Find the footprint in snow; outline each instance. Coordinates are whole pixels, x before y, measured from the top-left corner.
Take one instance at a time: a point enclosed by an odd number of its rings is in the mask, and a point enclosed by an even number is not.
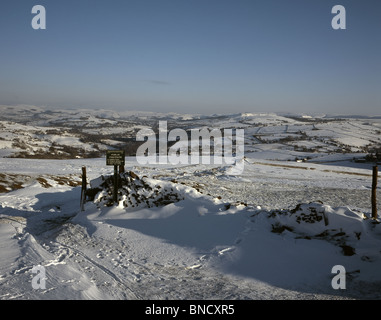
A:
[[[203,266],[201,264],[197,264],[192,266],[186,267],[186,269],[191,269],[192,270],[201,268]]]
[[[218,253],[218,255],[223,255],[227,252],[230,252],[235,250],[235,248],[233,247],[230,247],[226,248],[222,250],[221,249]]]
[[[140,282],[141,280],[141,276],[139,274],[135,274],[133,275],[134,277],[134,281],[136,282]]]
[[[238,244],[242,242],[242,240],[243,239],[239,238],[237,240],[236,238],[235,244]]]

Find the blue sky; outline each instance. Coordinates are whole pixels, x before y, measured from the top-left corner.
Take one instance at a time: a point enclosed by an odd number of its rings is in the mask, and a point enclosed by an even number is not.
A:
[[[117,110],[135,110],[188,113],[276,112],[318,112],[346,114],[381,114],[381,2],[377,0],[125,0],[34,0],[2,0],[0,14],[0,104],[26,104],[59,108],[107,108]],[[346,10],[347,30],[332,30],[332,6],[342,4]],[[33,6],[39,4],[46,8],[46,30],[34,30],[31,26]]]

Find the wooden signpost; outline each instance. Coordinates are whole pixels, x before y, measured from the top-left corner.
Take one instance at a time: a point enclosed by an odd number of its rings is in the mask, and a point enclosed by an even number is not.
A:
[[[114,188],[113,197],[114,203],[117,203],[118,180],[118,166],[123,167],[124,167],[125,163],[125,151],[123,150],[110,150],[106,151],[106,165],[113,165],[114,167]]]
[[[86,197],[87,181],[86,172],[86,168],[84,165],[82,168],[82,185],[81,192],[80,207],[81,211],[84,211],[84,205],[86,201]]]
[[[373,219],[377,219],[377,213],[376,194],[377,186],[378,170],[378,166],[373,166],[373,170],[372,185],[372,217]]]

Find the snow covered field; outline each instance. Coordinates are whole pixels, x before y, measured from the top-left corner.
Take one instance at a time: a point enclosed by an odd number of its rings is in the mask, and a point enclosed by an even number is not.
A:
[[[231,115],[213,115],[209,116],[129,112],[121,113],[104,110],[52,110],[30,106],[0,106],[2,111],[0,127],[0,299],[262,299],[381,299],[381,225],[379,220],[370,219],[371,205],[372,164],[353,161],[381,148],[381,117],[346,117],[239,113]],[[86,165],[89,187],[113,173],[113,168],[105,165],[104,151],[119,148],[134,153],[136,133],[143,128],[157,128],[158,120],[167,121],[168,129],[179,128],[188,131],[195,128],[244,129],[245,154],[243,174],[232,175],[232,165],[139,165],[134,155],[126,158],[126,171],[120,192],[118,205],[109,206],[109,190],[104,184],[80,212],[81,167]],[[345,269],[344,279],[331,270],[337,265]],[[346,288],[333,288],[338,282]],[[377,206],[381,211],[381,195]]]
[[[13,191],[0,194],[0,299],[365,299],[381,299],[381,224],[370,219],[370,191],[372,180],[370,166],[344,161],[337,163],[302,163],[268,160],[253,153],[245,159],[245,172],[238,176],[227,175],[228,167],[193,165],[179,167],[163,166],[139,166],[133,157],[126,159],[126,170],[132,170],[138,177],[136,183],[144,182],[159,192],[175,194],[179,201],[152,207],[136,203],[136,207],[126,207],[121,200],[118,206],[104,206],[100,201],[87,202],[84,211],[80,211],[80,187],[70,185],[56,177],[69,177],[79,183],[82,165],[87,166],[88,181],[113,173],[111,167],[106,167],[104,158],[68,160],[0,159],[1,173],[20,179],[18,188],[7,187]],[[336,264],[345,267],[345,289],[332,289],[332,280],[336,274],[331,271]],[[41,275],[32,268],[42,265],[46,273],[44,288],[33,288],[33,279]]]

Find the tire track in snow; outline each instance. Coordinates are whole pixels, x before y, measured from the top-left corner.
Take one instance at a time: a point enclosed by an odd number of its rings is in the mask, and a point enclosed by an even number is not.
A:
[[[65,248],[78,256],[81,256],[87,262],[98,270],[105,275],[111,278],[115,282],[116,286],[120,288],[119,294],[122,294],[123,298],[128,299],[143,299],[140,295],[135,292],[126,284],[127,280],[123,281],[118,275],[106,267],[101,264],[97,262],[87,254],[82,251],[75,248],[74,245],[78,243],[74,239],[73,243],[68,244],[61,241],[57,240],[58,237],[64,239],[68,242],[71,241],[72,237],[74,234],[72,228],[75,228],[77,232],[82,233],[79,229],[80,227],[76,225],[70,224],[65,225],[64,227],[57,236],[53,243],[59,246],[57,248]],[[90,241],[92,246],[96,249],[100,248],[104,245],[99,242],[93,237],[87,239],[84,241]],[[81,249],[84,246],[81,244]],[[85,270],[90,269],[86,267]]]
[[[75,253],[83,258],[88,262],[97,268],[102,272],[110,277],[115,281],[116,285],[126,292],[124,294],[126,299],[142,299],[142,297],[137,294],[128,287],[116,274],[105,267],[98,263],[93,259],[88,256],[81,251],[69,246],[59,242],[56,242],[61,246],[73,251]]]

